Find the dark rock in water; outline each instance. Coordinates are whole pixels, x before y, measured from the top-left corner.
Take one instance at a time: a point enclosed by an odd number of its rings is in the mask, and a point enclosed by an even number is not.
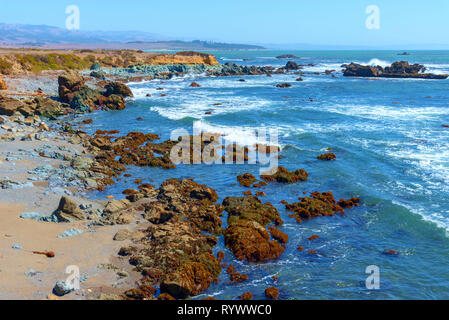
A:
[[[99,63],[93,63],[90,69],[92,71],[96,71],[101,70],[101,64]]]
[[[299,82],[304,80],[300,77],[298,78],[294,81],[298,81]]]
[[[301,68],[297,65],[297,63],[293,61],[292,61],[288,61],[285,67],[285,68],[287,71],[292,70],[297,70]]]
[[[391,66],[384,68],[380,66],[364,66],[359,64],[353,63],[346,65],[341,66],[345,68],[343,72],[344,76],[351,77],[372,77],[395,78],[410,78],[433,79],[445,79],[449,77],[447,74],[441,75],[437,74],[423,73],[427,70],[423,65],[417,64],[410,65],[407,61],[402,61],[398,62],[394,62]]]
[[[102,96],[99,91],[90,88],[86,86],[82,86],[79,90],[75,92],[70,101],[70,107],[74,110],[82,112],[89,112],[94,109],[96,105],[96,101]]]
[[[283,222],[276,208],[270,203],[263,204],[259,198],[254,196],[247,196],[245,197],[228,197],[223,201],[223,205],[226,211],[229,213],[228,218],[228,224],[230,225],[241,220],[248,220],[255,221],[264,226],[265,226],[273,222],[277,225],[281,225]]]
[[[281,84],[277,84],[276,87],[279,88],[290,88],[292,85],[289,83],[283,83]]]
[[[324,160],[328,161],[335,160],[337,159],[336,155],[333,153],[326,153],[324,154],[323,154],[317,157],[319,161],[320,160]]]
[[[270,234],[263,226],[255,221],[243,220],[230,225],[225,232],[225,244],[232,252],[237,260],[255,262],[265,262],[271,260],[277,259],[281,256],[285,249],[277,241],[271,240],[270,242]]]
[[[386,249],[382,252],[384,255],[397,256],[399,255],[399,252],[392,250]]]
[[[244,301],[248,301],[253,299],[253,294],[250,292],[247,292],[243,293],[240,297],[239,295],[239,299]]]
[[[402,52],[404,53],[400,53],[397,55],[406,56],[410,55],[410,53],[406,52]]]
[[[263,226],[273,222],[277,225],[281,225],[283,222],[276,208],[270,203],[263,204],[257,197],[248,196],[246,197],[229,197],[225,199],[223,203],[225,210],[229,213],[228,220],[228,227],[225,231],[225,244],[232,252],[237,260],[244,260],[254,262],[263,262],[279,258],[285,249],[278,241],[270,240],[270,234]],[[272,232],[280,239],[286,240],[284,236],[279,233]]]
[[[355,63],[351,63],[351,64],[345,66],[346,69],[344,71],[344,76],[365,77],[376,77],[380,75],[380,70],[377,68],[379,67],[365,66]]]
[[[112,110],[121,110],[125,109],[125,101],[123,97],[119,95],[115,94],[112,94],[105,100],[104,105],[107,109]]]
[[[286,209],[294,213],[289,217],[295,218],[298,223],[300,223],[305,220],[322,216],[333,216],[337,213],[344,215],[345,211],[344,208],[351,208],[359,205],[360,199],[356,198],[348,200],[341,199],[338,203],[331,192],[325,192],[321,193],[317,192],[313,192],[309,197],[303,197],[298,199],[301,201],[291,204],[286,204]]]
[[[202,86],[195,82],[192,82],[190,85],[190,87],[197,88]]]
[[[391,66],[384,69],[384,73],[395,74],[414,74],[427,71],[426,70],[426,69],[423,65],[417,64],[410,65],[407,61],[402,61],[398,62],[394,62]]]
[[[305,170],[301,169],[299,169],[293,172],[288,171],[287,169],[281,166],[276,168],[277,169],[274,173],[272,172],[267,172],[262,174],[261,177],[264,181],[268,182],[289,183],[293,183],[303,181],[307,181],[308,179],[308,174]]]
[[[265,295],[268,299],[275,300],[279,297],[279,290],[277,288],[273,287],[270,287],[265,290]]]
[[[241,185],[247,187],[252,187],[250,186],[258,180],[251,174],[249,173],[244,173],[243,175],[239,175],[237,178],[237,179],[240,184]]]
[[[291,54],[286,54],[282,55],[275,57],[278,59],[298,59],[300,58],[296,56]]]
[[[124,84],[120,82],[109,82],[105,87],[106,91],[105,96],[109,96],[114,94],[119,95],[123,97],[133,97],[133,94],[129,87]]]
[[[105,74],[102,72],[96,71],[92,71],[90,74],[91,77],[102,80],[105,80],[106,78]]]

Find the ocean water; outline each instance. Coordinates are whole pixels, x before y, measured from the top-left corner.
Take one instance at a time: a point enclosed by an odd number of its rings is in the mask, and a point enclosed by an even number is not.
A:
[[[400,60],[424,64],[434,73],[449,73],[449,51],[412,51],[410,56],[400,56],[391,51],[253,51],[213,52],[221,63],[232,62],[237,64],[282,66],[288,61],[276,59],[278,55],[288,53],[296,55],[298,64],[315,64],[304,68],[303,82],[296,82],[297,74],[216,78],[192,75],[167,81],[154,81],[130,84],[136,98],[129,101],[126,111],[104,112],[88,115],[94,122],[90,130],[116,129],[122,132],[137,131],[156,133],[167,140],[173,130],[182,128],[191,132],[194,124],[207,131],[220,132],[244,142],[248,132],[257,127],[278,129],[283,158],[279,163],[289,169],[306,169],[310,175],[309,181],[290,185],[270,184],[262,189],[268,195],[262,198],[264,202],[272,202],[278,209],[285,223],[280,229],[291,237],[285,252],[279,260],[258,264],[235,261],[221,238],[216,250],[225,251],[227,263],[232,263],[250,279],[242,284],[230,284],[226,271],[200,298],[211,296],[221,299],[235,299],[244,292],[251,291],[258,300],[264,298],[264,289],[273,285],[279,288],[282,299],[449,299],[449,293],[449,168],[449,129],[441,126],[449,123],[449,80],[375,79],[344,78],[339,71],[334,76],[312,74],[330,69],[341,70],[341,64],[353,62],[387,65]],[[246,188],[235,185],[237,175],[248,172],[258,175],[260,166],[256,165],[181,165],[169,171],[156,168],[129,168],[132,178],[125,178],[104,192],[89,196],[103,198],[111,193],[121,199],[121,190],[134,186],[133,180],[137,178],[156,185],[171,177],[182,178],[190,177],[217,190],[221,198],[240,195]],[[337,198],[357,196],[362,199],[362,206],[347,210],[346,216],[322,217],[299,224],[289,217],[280,200],[295,201],[305,191],[332,191]],[[380,290],[368,290],[365,285],[367,267],[373,265],[380,269]],[[338,161],[322,162],[315,158],[330,147],[338,156]],[[399,251],[398,257],[381,254],[385,249]],[[291,82],[292,88],[281,89],[274,86],[283,82]],[[197,81],[202,88],[189,88],[191,81]],[[306,239],[316,233],[320,238],[311,242]],[[318,255],[307,255],[308,250],[318,250]],[[300,253],[295,249],[303,245],[306,252]],[[271,279],[274,275],[280,279],[276,283]],[[243,77],[247,82],[236,81]]]

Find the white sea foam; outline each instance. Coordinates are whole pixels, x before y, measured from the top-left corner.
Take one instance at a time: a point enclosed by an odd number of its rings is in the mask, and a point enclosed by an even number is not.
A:
[[[361,63],[364,64],[372,66],[380,66],[384,68],[390,66],[391,64],[391,63],[386,61],[375,58],[373,58],[367,63]]]
[[[261,127],[251,127],[229,126],[222,126],[213,124],[203,120],[199,120],[194,122],[194,127],[204,132],[213,133],[217,133],[222,134],[224,138],[228,141],[236,142],[237,144],[245,146],[251,146],[258,143],[262,143],[274,145],[279,146],[279,144],[275,142],[270,142],[270,137],[266,136],[258,137],[256,133]],[[266,131],[267,135],[268,135],[270,128],[267,126]]]
[[[324,72],[327,70],[334,70],[339,71],[343,68],[341,68],[342,63],[319,63],[313,66],[304,66],[302,70],[306,72]]]
[[[155,106],[151,107],[151,110],[157,112],[162,116],[172,120],[179,120],[190,117],[197,119],[202,119],[211,115],[206,115],[206,112],[211,111],[213,116],[214,115],[230,113],[236,113],[241,111],[258,109],[267,106],[271,102],[265,99],[223,95],[222,98],[219,94],[211,95],[192,94],[182,100],[176,97],[170,107],[166,106]],[[213,106],[217,103],[221,103],[221,106]]]
[[[324,110],[328,112],[351,116],[353,116],[375,120],[382,120],[386,119],[391,120],[426,120],[435,119],[436,116],[449,116],[449,108],[425,107],[410,107],[397,104],[393,106],[377,105],[368,105],[346,104],[344,105],[340,105],[324,106],[320,107],[320,110]],[[314,107],[303,107],[306,109],[314,110]]]

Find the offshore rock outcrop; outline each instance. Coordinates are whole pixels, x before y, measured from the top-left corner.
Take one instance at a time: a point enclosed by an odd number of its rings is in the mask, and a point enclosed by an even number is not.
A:
[[[329,161],[336,160],[337,158],[335,154],[333,153],[326,153],[324,154],[323,154],[317,157],[318,160]]]
[[[286,204],[286,209],[294,213],[289,217],[296,219],[297,223],[302,223],[303,221],[322,216],[333,216],[338,213],[344,216],[345,212],[344,208],[351,208],[360,204],[360,198],[353,198],[349,200],[342,199],[337,202],[331,192],[325,192],[321,193],[317,192],[313,192],[309,197],[300,197],[298,202],[291,204]]]
[[[288,171],[285,167],[280,166],[280,167],[275,168],[275,173],[271,172],[267,172],[262,174],[261,177],[264,181],[269,182],[289,183],[293,183],[303,181],[307,181],[308,179],[308,173],[303,169],[299,169],[293,172]]]
[[[372,77],[395,78],[410,78],[433,79],[446,79],[449,75],[444,74],[444,75],[437,74],[425,73],[426,69],[423,65],[417,64],[410,65],[407,61],[402,61],[398,62],[394,62],[391,66],[384,68],[380,66],[366,66],[355,63],[352,63],[348,65],[343,65],[344,68],[343,75],[349,77]]]

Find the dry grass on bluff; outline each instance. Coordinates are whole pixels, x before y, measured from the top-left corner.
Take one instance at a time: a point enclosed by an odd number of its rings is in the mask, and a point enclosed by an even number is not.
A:
[[[80,70],[90,68],[93,63],[99,63],[104,67],[128,67],[138,63],[147,64],[196,64],[217,65],[218,63],[215,57],[212,55],[194,52],[181,52],[174,54],[168,54],[146,53],[142,51],[126,50],[51,50],[29,49],[0,49],[0,74],[11,75],[23,73],[27,72],[38,73],[45,70]]]

